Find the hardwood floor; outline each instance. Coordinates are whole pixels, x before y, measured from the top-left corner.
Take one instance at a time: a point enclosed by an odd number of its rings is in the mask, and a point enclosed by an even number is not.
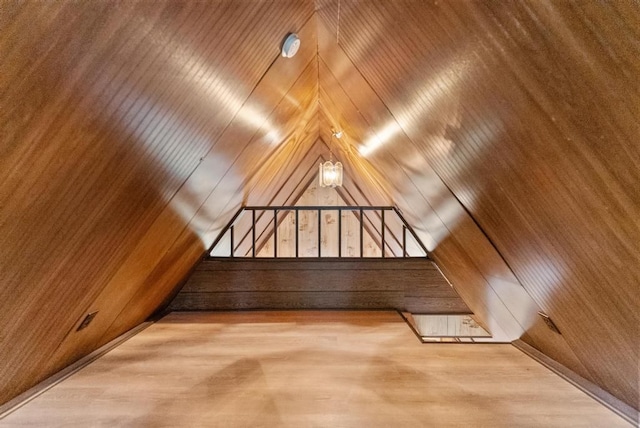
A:
[[[95,362],[1,420],[0,426],[118,426],[151,427],[161,426],[342,427],[448,426],[529,427],[606,427],[627,426],[623,420],[510,345],[476,345],[420,344],[398,314],[393,312],[290,312],[172,313]]]

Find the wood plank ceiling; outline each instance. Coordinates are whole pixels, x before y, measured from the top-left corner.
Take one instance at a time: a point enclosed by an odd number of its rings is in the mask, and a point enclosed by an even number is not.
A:
[[[284,0],[269,2],[36,2],[8,2],[0,10],[0,279],[0,404],[147,318],[170,297],[235,210],[243,204],[292,204],[313,176],[317,162],[331,150],[346,166],[344,199],[353,204],[396,204],[432,250],[431,254],[483,325],[499,338],[524,340],[633,406],[638,407],[640,276],[640,124],[640,10],[630,2],[594,3],[549,2],[517,3],[412,1]],[[290,30],[301,35],[302,49],[292,60],[279,57],[280,42]],[[563,335],[550,332],[536,316],[538,309],[549,313]],[[85,313],[99,310],[90,328],[75,332]],[[330,137],[336,128],[346,131],[340,142]]]
[[[6,400],[147,318],[193,266],[217,229],[242,202],[270,203],[277,193],[258,188],[265,183],[285,183],[274,171],[296,181],[296,160],[319,156],[311,152],[317,138],[317,70],[314,8],[312,2],[225,2],[212,7],[207,2],[19,2],[3,5],[0,40],[2,108],[1,112],[0,175],[1,296],[0,403]],[[297,32],[308,41],[292,61],[278,59],[280,41],[289,30]],[[85,312],[100,311],[89,329],[74,332]],[[270,162],[287,158],[288,164]]]
[[[471,308],[491,317],[511,335],[514,324],[523,328],[527,341],[637,408],[640,289],[640,175],[640,82],[640,10],[626,2],[577,4],[568,2],[499,3],[483,2],[361,2],[320,0],[319,4],[320,116],[333,125],[345,127],[355,143],[340,147],[352,163],[368,163],[385,176],[394,199],[434,249],[433,255]],[[562,337],[544,330],[532,318],[540,307],[558,323]],[[321,126],[321,136],[326,139],[327,126]]]

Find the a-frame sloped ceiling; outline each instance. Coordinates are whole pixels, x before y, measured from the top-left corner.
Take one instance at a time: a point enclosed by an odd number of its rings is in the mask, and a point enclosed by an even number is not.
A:
[[[314,6],[312,2],[131,2],[4,2],[0,12],[1,89],[2,93],[0,159],[0,303],[0,403],[5,401],[148,317],[187,273],[228,218],[243,202],[268,203],[279,179],[274,172],[286,177],[297,175],[294,162],[274,164],[272,160],[303,159],[317,141],[317,66]],[[291,61],[278,57],[281,40],[288,31],[298,32],[307,42]],[[90,328],[74,332],[85,312],[99,311]]]
[[[481,322],[499,337],[524,340],[633,406],[638,407],[640,187],[640,11],[634,2],[543,2],[521,3],[416,1],[284,0],[269,2],[234,1],[206,2],[4,2],[0,11],[0,377],[1,403],[146,319],[167,300],[241,204],[290,204],[310,180],[314,164],[330,150],[346,165],[350,204],[396,204],[432,251],[432,255]],[[292,60],[279,57],[279,45],[290,30],[299,33],[303,46]],[[549,313],[563,335],[550,332],[536,316],[538,309]],[[75,332],[85,313],[99,311],[90,328]],[[346,131],[340,142],[330,137],[334,127]]]
[[[597,3],[543,2],[502,4],[487,2],[358,2],[320,0],[319,4],[320,116],[344,129],[356,143],[344,146],[344,155],[356,160],[365,159],[386,177],[395,201],[433,249],[433,254],[470,307],[511,334],[522,327],[526,340],[637,408],[640,288],[639,226],[640,106],[640,10],[630,2]],[[549,334],[534,317],[538,307],[555,319],[563,336]],[[361,156],[348,156],[356,149]]]

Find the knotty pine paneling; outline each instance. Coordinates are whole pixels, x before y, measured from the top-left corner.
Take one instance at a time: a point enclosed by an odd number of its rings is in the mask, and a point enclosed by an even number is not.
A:
[[[182,311],[280,309],[394,309],[420,313],[470,313],[468,309],[434,264],[426,259],[345,260],[329,259],[261,260],[257,259],[245,260],[238,259],[202,260],[171,304],[169,310]]]
[[[202,203],[198,192],[211,193],[206,187],[183,186],[205,160],[213,173],[226,172],[218,180],[237,190],[248,172],[228,170],[229,152],[216,156],[215,147],[233,119],[243,119],[247,128],[263,129],[254,119],[268,116],[315,55],[315,45],[304,54],[280,66],[279,45],[287,31],[301,31],[313,16],[313,5],[305,2],[249,3],[221,2],[214,7],[206,3],[134,2],[119,3],[23,2],[2,8],[0,87],[2,94],[0,149],[0,269],[3,279],[1,290],[0,403],[105,342],[104,333],[137,290],[154,287],[153,281],[183,277],[205,245],[201,235],[215,220],[215,215],[193,229],[192,214]],[[253,115],[241,115],[241,109],[270,67],[281,68],[268,89],[255,93],[266,98],[253,102]],[[94,308],[100,311],[91,327],[74,337],[74,329],[85,312]],[[234,139],[236,155],[253,139]],[[113,336],[135,326],[125,321]],[[142,301],[143,312],[150,313],[156,308]],[[253,167],[258,159],[242,166]]]
[[[313,176],[317,174],[317,162],[324,149],[317,137],[317,132],[312,133],[316,139],[310,149],[303,145],[304,151],[300,149],[284,151],[280,151],[270,158],[257,175],[251,179],[251,186],[257,190],[251,192],[251,205],[269,205],[278,206],[294,204],[309,183]],[[245,212],[236,219],[235,234],[236,247],[234,254],[245,255],[251,252],[251,238],[250,234],[251,222],[250,214]],[[256,222],[257,237],[264,234],[269,225],[270,218],[257,211]],[[269,187],[277,189],[272,197],[266,192],[260,192],[259,189]],[[222,231],[224,224],[216,230],[212,238]],[[278,170],[278,175],[274,177],[269,172]],[[315,124],[315,121],[310,121],[309,125]]]
[[[637,76],[640,69],[637,25],[640,11],[622,4],[593,3],[583,7],[569,2],[498,5],[484,2],[368,2],[366,6],[349,1],[341,1],[340,48],[384,106],[383,110],[361,103],[363,91],[349,85],[352,75],[334,64],[335,76],[367,118],[371,130],[381,135],[387,126],[406,136],[407,146],[389,137],[378,150],[370,151],[367,158],[382,171],[388,171],[394,160],[404,164],[410,179],[419,184],[423,169],[411,168],[411,157],[404,157],[408,146],[418,155],[413,163],[426,163],[437,179],[449,189],[480,231],[487,237],[530,297],[556,321],[569,347],[592,380],[631,405],[638,406],[638,309],[640,305],[638,252],[640,207],[638,191],[640,152],[637,142],[640,93]],[[337,1],[319,1],[319,13],[334,41],[337,23]],[[547,354],[558,348],[552,332],[524,338]],[[580,367],[568,357],[559,356],[559,361],[580,373]],[[481,260],[475,260],[488,283],[494,282]],[[386,108],[392,116],[391,122],[376,120]],[[390,176],[397,188],[407,181]],[[517,318],[515,307],[506,299],[505,304]],[[445,241],[452,230],[450,226],[442,230]],[[458,245],[467,246],[459,236]],[[470,246],[464,251],[475,254]]]
[[[278,252],[277,257],[295,257],[295,232],[298,227],[298,253],[300,257],[318,257],[318,215],[316,211],[299,211],[299,225],[295,220],[295,212],[289,212],[279,212],[278,223]],[[316,175],[295,203],[296,206],[343,206],[347,205],[335,188],[323,188],[318,185],[317,170]],[[342,214],[342,257],[360,257],[360,222],[357,214],[345,210]],[[321,252],[322,257],[338,257],[338,211],[324,210],[322,219]],[[274,245],[273,220],[266,230],[257,254],[258,257],[274,257]],[[380,245],[372,237],[367,227],[363,230],[364,234],[363,243],[363,257],[381,257]]]

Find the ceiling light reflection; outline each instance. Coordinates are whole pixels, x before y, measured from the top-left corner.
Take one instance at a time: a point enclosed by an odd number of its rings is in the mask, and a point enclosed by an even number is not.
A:
[[[397,116],[378,129],[374,131],[373,135],[359,147],[359,153],[364,157],[369,156],[400,133],[413,126],[420,126],[419,122],[424,122],[426,118],[435,107],[443,103],[454,104],[456,108],[453,117],[455,124],[459,126],[458,103],[458,84],[464,78],[463,67],[456,63],[452,67],[442,71],[419,88],[413,97],[403,109],[397,109]],[[440,151],[447,152],[449,148],[441,147]]]
[[[379,130],[374,130],[374,134],[362,145],[358,148],[360,155],[365,157],[371,154],[388,142],[403,130],[395,120],[387,123]]]
[[[234,114],[234,120],[239,120],[248,126],[257,130],[264,129],[266,134],[277,135],[277,129],[269,118],[271,110],[259,104],[253,99],[249,99],[249,93],[238,96],[234,91],[238,86],[234,79],[226,76],[223,72],[222,67],[211,67],[208,62],[186,46],[180,46],[181,53],[173,58],[180,59],[179,63],[174,64],[176,68],[185,66],[189,70],[186,81],[193,83],[193,90],[205,95],[204,99],[209,102],[211,110],[215,111],[223,109]],[[267,138],[272,144],[274,138]]]

